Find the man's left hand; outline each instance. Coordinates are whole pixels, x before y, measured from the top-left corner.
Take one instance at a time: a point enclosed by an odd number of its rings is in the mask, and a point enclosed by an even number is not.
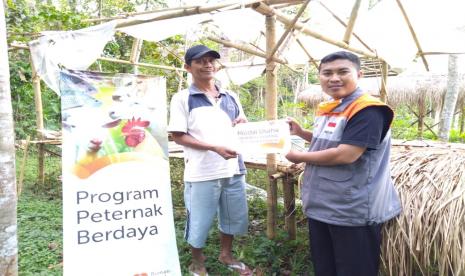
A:
[[[239,118],[234,119],[232,123],[232,126],[236,126],[234,125],[241,123],[246,123],[249,121],[245,118],[237,117]]]
[[[292,150],[284,157],[290,161],[297,164],[303,162],[302,159],[302,152]]]

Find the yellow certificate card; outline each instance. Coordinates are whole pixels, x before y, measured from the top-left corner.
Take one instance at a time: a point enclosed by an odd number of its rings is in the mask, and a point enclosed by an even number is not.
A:
[[[234,127],[239,143],[238,148],[239,152],[244,154],[257,153],[279,153],[286,154],[291,148],[289,125],[285,120],[273,120],[271,121],[266,121],[243,123],[238,124]]]

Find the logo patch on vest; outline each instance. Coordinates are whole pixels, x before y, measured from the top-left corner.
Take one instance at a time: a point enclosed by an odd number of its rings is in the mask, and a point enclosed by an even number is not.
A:
[[[328,122],[328,123],[324,129],[323,132],[326,134],[333,134],[335,130],[335,128],[337,124],[336,122]]]

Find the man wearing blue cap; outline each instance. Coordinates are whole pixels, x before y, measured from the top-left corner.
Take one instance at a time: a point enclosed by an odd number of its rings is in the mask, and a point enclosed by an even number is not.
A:
[[[220,58],[219,53],[203,45],[196,45],[187,50],[185,57],[185,69],[192,75],[193,83],[188,89],[176,93],[171,100],[170,119],[168,130],[176,143],[184,146],[184,158],[185,162],[184,179],[185,184],[184,197],[187,214],[185,237],[191,248],[192,262],[189,268],[190,275],[208,275],[205,265],[206,258],[203,254],[203,248],[215,216],[217,213],[221,248],[218,260],[229,268],[243,275],[252,275],[252,271],[243,263],[234,258],[232,254],[232,244],[234,235],[242,235],[247,233],[248,225],[248,213],[245,189],[245,165],[240,155],[228,146],[233,144],[233,125],[247,121],[239,100],[235,93],[223,89],[215,84],[214,76],[217,71],[216,60]]]

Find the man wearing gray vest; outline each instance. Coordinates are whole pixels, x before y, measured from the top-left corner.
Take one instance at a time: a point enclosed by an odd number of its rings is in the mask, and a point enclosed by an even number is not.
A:
[[[392,182],[389,165],[391,141],[390,126],[394,115],[392,110],[384,103],[362,91],[358,86],[357,82],[362,75],[359,58],[351,53],[342,51],[330,54],[322,59],[319,68],[319,78],[322,89],[333,100],[319,104],[316,114],[313,132],[303,129],[293,118],[289,119],[291,134],[297,135],[311,143],[308,152],[291,151],[286,155],[287,159],[295,163],[306,162],[302,191],[303,208],[309,222],[310,247],[315,276],[378,276],[382,226],[384,222],[398,215],[401,211],[401,204]]]

